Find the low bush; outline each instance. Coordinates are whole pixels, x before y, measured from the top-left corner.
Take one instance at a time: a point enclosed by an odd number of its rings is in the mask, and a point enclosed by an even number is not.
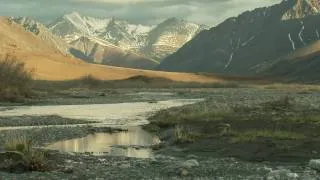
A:
[[[44,152],[37,150],[36,151],[33,147],[32,140],[28,139],[27,136],[19,133],[15,133],[15,131],[12,131],[14,132],[8,134],[6,138],[4,146],[5,154],[8,154],[8,160],[10,160],[8,164],[7,165],[9,170],[14,172],[16,168],[20,170],[22,166],[24,171],[44,171],[48,170],[48,165],[45,156]]]
[[[104,84],[104,81],[98,79],[91,75],[86,75],[88,76],[85,76],[81,78],[78,80],[82,86],[84,86],[90,88],[95,88],[100,86]]]
[[[0,57],[0,101],[10,101],[10,102],[19,100],[23,98],[29,97],[31,94],[31,89],[32,79],[31,72],[25,69],[24,63],[19,62],[15,57],[7,55]]]

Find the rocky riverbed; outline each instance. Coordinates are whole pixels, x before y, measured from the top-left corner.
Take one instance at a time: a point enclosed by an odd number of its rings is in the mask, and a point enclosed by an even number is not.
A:
[[[141,159],[121,157],[99,156],[93,156],[89,154],[64,154],[52,151],[48,153],[48,160],[55,162],[55,168],[49,172],[34,172],[15,174],[4,172],[0,172],[1,179],[78,179],[147,179],[232,179],[245,179],[258,180],[271,179],[269,180],[286,179],[317,180],[319,176],[316,171],[308,166],[308,163],[300,165],[275,164],[259,163],[242,162],[232,158],[211,158],[199,157],[192,155],[182,158],[178,158],[169,156],[157,155],[153,158],[147,159]]]

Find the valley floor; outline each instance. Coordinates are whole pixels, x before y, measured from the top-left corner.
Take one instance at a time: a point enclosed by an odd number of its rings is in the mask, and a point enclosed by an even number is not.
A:
[[[10,173],[1,163],[0,168],[5,170],[0,173],[1,179],[160,179],[262,179],[280,174],[283,178],[310,179],[316,179],[319,175],[316,170],[308,166],[309,159],[320,159],[320,92],[319,87],[299,86],[299,88],[270,86],[250,88],[216,88],[166,89],[113,89],[105,90],[71,89],[46,93],[38,100],[27,101],[22,104],[47,105],[106,103],[133,102],[142,101],[152,103],[156,103],[161,100],[188,98],[203,98],[207,100],[196,104],[162,110],[149,118],[150,124],[143,128],[158,135],[162,141],[160,145],[154,148],[154,157],[146,159],[129,158],[125,157],[95,156],[89,153],[80,153],[72,154],[46,150],[48,162],[52,165],[50,172],[34,172],[22,173],[13,169],[14,173]],[[57,128],[58,127],[50,127],[34,130],[14,130],[19,133],[28,134],[34,141],[39,146],[53,142],[85,136],[97,132],[110,132],[119,131],[119,129],[103,128],[94,128],[89,124],[85,126]],[[29,117],[0,118],[0,127],[17,126],[68,124],[85,122],[53,116],[47,117]],[[1,147],[7,137],[9,131],[5,130],[1,135],[0,140]],[[15,107],[8,106],[0,109],[0,113],[5,110]],[[17,105],[15,104],[2,104],[6,105]]]

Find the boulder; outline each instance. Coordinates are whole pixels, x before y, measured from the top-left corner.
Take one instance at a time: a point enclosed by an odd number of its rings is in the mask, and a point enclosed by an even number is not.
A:
[[[198,167],[200,165],[198,161],[195,159],[192,159],[188,160],[182,163],[181,167],[190,169],[194,167]]]
[[[309,167],[315,170],[320,171],[320,159],[313,159],[315,160],[310,160],[309,165]]]

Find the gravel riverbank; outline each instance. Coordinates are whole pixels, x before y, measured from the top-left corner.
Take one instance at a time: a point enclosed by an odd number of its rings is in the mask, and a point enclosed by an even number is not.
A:
[[[149,179],[208,179],[219,179],[256,180],[275,177],[273,174],[278,175],[283,179],[304,179],[317,180],[317,173],[306,166],[300,166],[292,165],[288,167],[277,165],[257,163],[241,162],[231,158],[221,158],[217,159],[209,158],[201,158],[196,156],[190,155],[184,158],[178,158],[159,155],[154,158],[148,159],[141,159],[121,157],[97,156],[82,154],[78,154],[74,155],[51,152],[50,158],[57,164],[57,169],[50,172],[34,172],[19,174],[13,174],[0,172],[1,179],[5,180],[18,179],[89,179],[111,179],[128,179],[132,180]],[[282,170],[285,174],[281,175]]]

